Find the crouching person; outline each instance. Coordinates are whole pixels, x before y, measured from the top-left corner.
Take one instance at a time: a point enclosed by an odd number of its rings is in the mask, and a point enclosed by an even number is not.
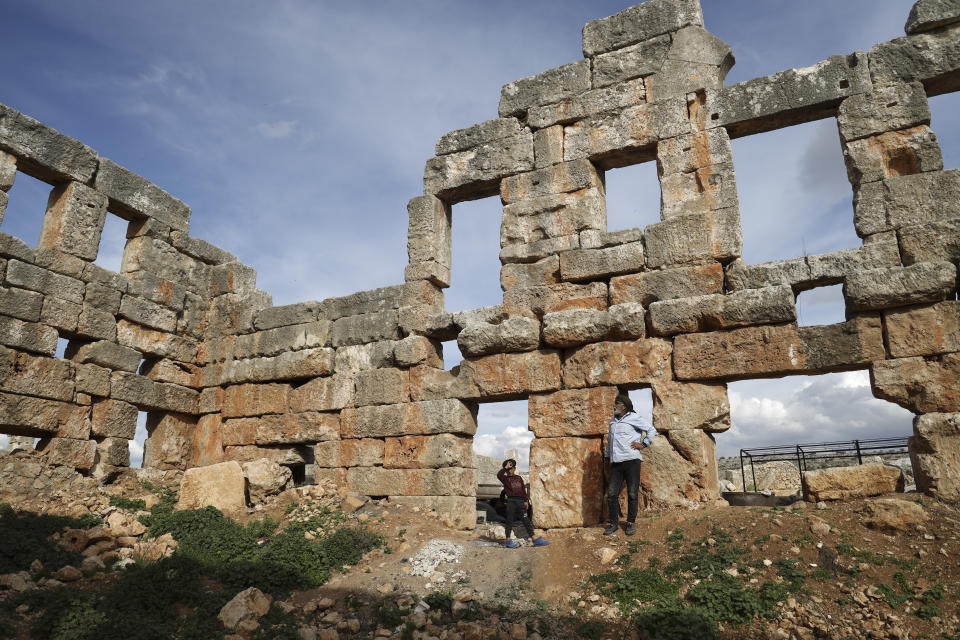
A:
[[[503,485],[506,496],[507,507],[506,514],[506,521],[504,525],[506,540],[505,546],[509,548],[516,548],[520,546],[517,542],[511,539],[513,523],[517,521],[521,522],[526,531],[528,538],[533,538],[534,531],[531,519],[526,513],[529,506],[529,498],[523,478],[516,474],[516,462],[513,458],[503,462],[501,470],[497,472],[497,477]],[[548,540],[539,537],[533,540],[533,546],[545,546],[549,544]]]

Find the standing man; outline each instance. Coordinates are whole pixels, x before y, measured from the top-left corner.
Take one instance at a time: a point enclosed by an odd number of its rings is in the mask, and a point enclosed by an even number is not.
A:
[[[516,460],[508,459],[503,462],[501,470],[497,472],[497,477],[503,485],[507,504],[506,515],[506,521],[504,525],[506,540],[505,546],[509,548],[516,548],[520,546],[516,541],[510,539],[513,525],[517,521],[521,522],[529,538],[533,538],[534,531],[531,519],[526,513],[529,506],[529,498],[524,481],[516,472]],[[533,546],[545,546],[549,544],[548,540],[539,537],[533,540]]]
[[[627,393],[620,390],[615,399],[613,417],[610,422],[606,453],[611,463],[610,477],[607,493],[610,526],[604,530],[603,535],[611,535],[617,532],[619,525],[619,496],[623,483],[627,483],[628,502],[627,525],[624,532],[629,537],[636,533],[635,521],[638,513],[638,497],[642,459],[641,450],[650,445],[657,433],[653,426],[634,412],[632,403]]]

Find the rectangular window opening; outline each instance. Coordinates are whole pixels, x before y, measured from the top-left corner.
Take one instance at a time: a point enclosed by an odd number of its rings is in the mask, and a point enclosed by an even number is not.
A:
[[[97,257],[94,263],[103,268],[117,273],[121,271],[123,252],[126,245],[129,222],[111,213],[107,213],[101,236]]]
[[[463,362],[463,356],[459,349],[456,339],[448,341],[441,342],[441,355],[444,364],[444,368],[449,371],[455,367],[457,367]]]
[[[477,430],[473,440],[473,446],[478,472],[478,481],[480,485],[493,485],[498,496],[501,483],[497,480],[496,475],[505,459],[510,458],[517,459],[517,470],[528,480],[530,444],[534,437],[532,432],[528,430],[528,400],[513,401],[480,403],[477,417]]]
[[[842,323],[847,321],[845,300],[843,294],[843,284],[838,284],[805,290],[796,296],[797,317],[799,326],[815,326]]]
[[[42,227],[48,201],[52,188],[49,184],[18,171],[15,177],[13,186],[7,192],[8,200],[5,210],[0,216],[0,231],[16,237],[20,239],[33,249],[38,246]]]
[[[848,181],[835,120],[827,119],[736,139],[732,143],[740,207],[743,242],[742,258],[749,265],[858,247],[862,244],[855,232],[852,211],[852,190]]]
[[[604,175],[606,199],[607,232],[613,232],[634,229],[642,230],[648,225],[660,222],[660,185],[655,162],[646,162],[615,169],[607,170]]]
[[[130,454],[130,464],[131,468],[143,468],[144,454],[145,444],[148,437],[147,428],[147,412],[143,411],[138,412],[136,431],[134,439],[128,442]]]
[[[501,304],[503,298],[499,280],[501,263],[499,256],[502,209],[499,197],[490,197],[458,203],[452,206],[451,225],[451,264],[450,286],[445,292],[445,304],[447,311],[455,312],[474,308]]]
[[[945,169],[960,168],[960,121],[955,115],[960,112],[960,92],[953,92],[929,98],[929,105],[931,113],[931,120],[930,127],[937,137],[943,157],[943,165]]]

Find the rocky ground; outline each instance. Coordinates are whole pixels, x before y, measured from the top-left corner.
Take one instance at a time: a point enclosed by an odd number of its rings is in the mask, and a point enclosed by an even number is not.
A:
[[[718,638],[960,638],[957,603],[960,589],[960,510],[913,494],[817,505],[800,502],[781,508],[711,507],[693,511],[646,513],[640,518],[637,535],[604,537],[600,526],[544,532],[553,542],[546,548],[505,549],[501,544],[502,528],[486,524],[471,532],[446,529],[434,514],[381,501],[345,500],[299,488],[288,491],[238,518],[254,521],[268,514],[280,521],[303,519],[326,506],[345,510],[346,524],[364,526],[382,535],[385,544],[317,588],[276,599],[272,610],[286,614],[288,636],[268,624],[270,596],[247,592],[219,613],[226,637],[393,638],[689,638],[698,637],[683,610],[652,615],[659,596],[652,584],[668,585],[684,603],[696,602],[717,614],[709,633]],[[0,599],[10,599],[29,590],[49,590],[66,583],[89,590],[101,589],[124,570],[120,566],[143,557],[175,553],[176,541],[149,542],[133,523],[135,511],[110,505],[110,494],[102,491],[80,496],[58,495],[41,507],[47,512],[92,513],[105,521],[85,534],[60,533],[87,553],[84,566],[52,573],[34,564],[29,571],[0,576]],[[22,604],[7,621],[8,637],[27,638],[40,612]],[[745,589],[776,594],[774,607],[756,613],[742,606]],[[140,487],[130,483],[112,492],[155,499]],[[263,635],[271,627],[277,635]]]

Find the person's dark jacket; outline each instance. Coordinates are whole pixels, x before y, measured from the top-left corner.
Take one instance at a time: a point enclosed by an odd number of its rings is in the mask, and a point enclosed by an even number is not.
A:
[[[507,497],[521,498],[526,501],[529,499],[523,479],[518,474],[508,475],[506,468],[497,472],[497,477],[504,486],[504,490]]]

